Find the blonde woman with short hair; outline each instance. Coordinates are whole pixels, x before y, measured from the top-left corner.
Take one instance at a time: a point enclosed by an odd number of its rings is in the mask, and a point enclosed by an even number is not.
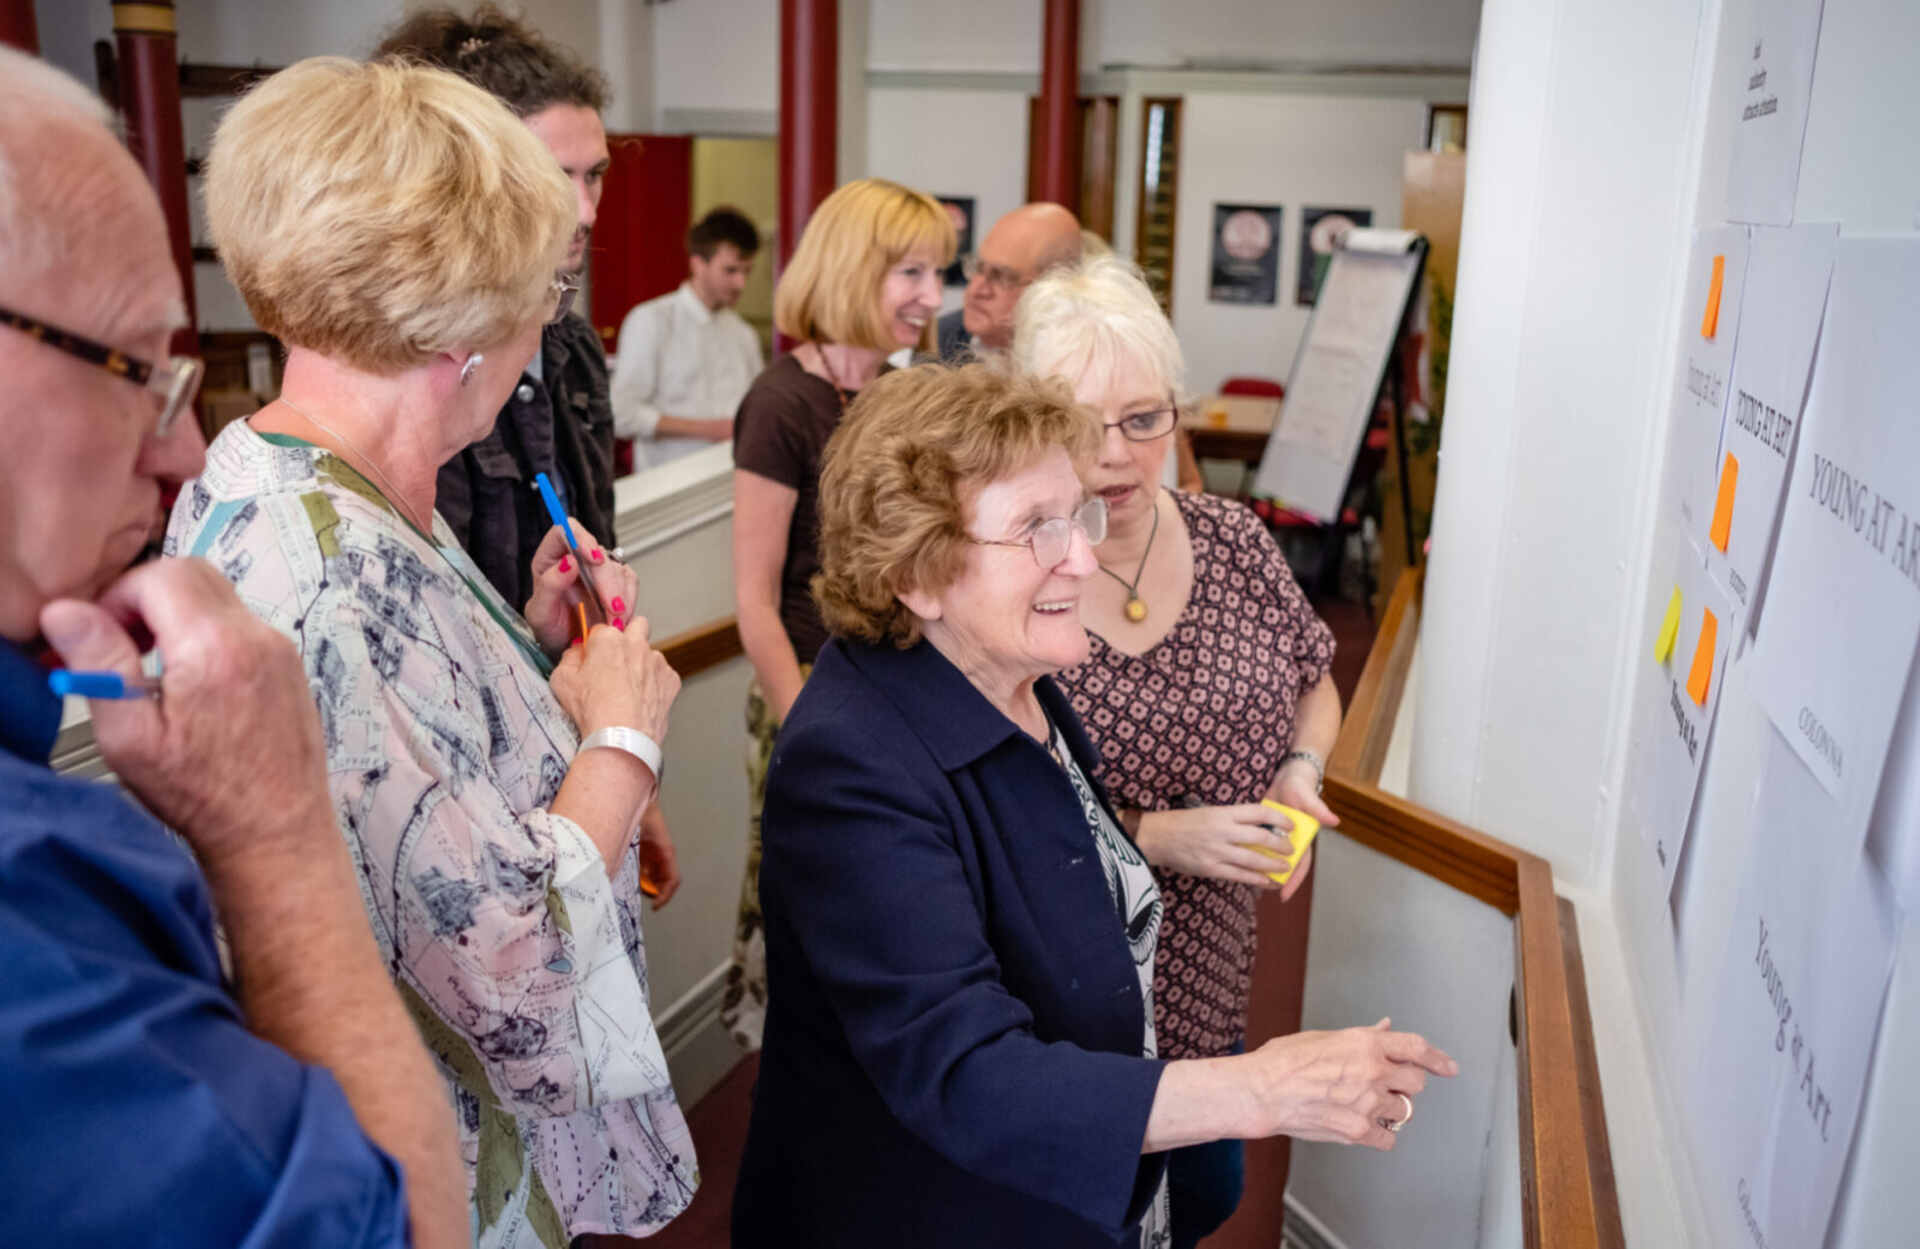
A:
[[[699,1175],[648,1008],[634,832],[657,787],[658,752],[678,683],[638,619],[595,626],[581,645],[569,645],[570,608],[588,574],[616,617],[634,602],[634,575],[586,538],[587,569],[568,557],[557,527],[533,555],[533,593],[522,613],[501,599],[433,508],[438,468],[489,429],[549,321],[564,313],[572,291],[556,276],[576,227],[575,195],[542,141],[486,91],[438,69],[317,57],[257,85],[222,120],[210,152],[205,198],[215,245],[252,313],[288,350],[281,398],[220,434],[171,516],[169,551],[211,559],[252,609],[295,640],[320,709],[335,812],[356,864],[368,916],[392,976],[448,1083],[468,1172],[478,1245],[561,1249],[583,1233],[650,1234],[688,1205]]]
[[[749,848],[733,957],[722,1005],[722,1021],[744,1049],[758,1049],[765,1004],[765,973],[757,888],[759,821],[765,771],[775,736],[828,634],[808,590],[817,569],[818,479],[823,450],[850,400],[878,375],[888,355],[906,348],[931,349],[942,292],[941,272],[953,257],[957,241],[948,214],[931,196],[889,181],[868,178],[845,184],[824,200],[811,217],[775,291],[775,325],[795,346],[761,373],[736,412],[734,438],[733,565],[740,640],[756,674],[748,699]]]

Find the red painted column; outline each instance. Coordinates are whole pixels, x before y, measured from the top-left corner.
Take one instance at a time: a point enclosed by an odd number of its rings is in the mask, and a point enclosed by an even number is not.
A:
[[[1081,130],[1078,101],[1080,0],[1045,0],[1043,63],[1040,99],[1041,116],[1038,197],[1079,212],[1082,171]]]
[[[169,0],[155,2],[113,4],[120,105],[126,123],[128,147],[156,190],[167,223],[174,260],[182,279],[190,325],[197,325],[175,24],[175,5]],[[190,328],[175,339],[175,351],[187,350],[196,337]]]
[[[781,0],[780,109],[778,143],[780,178],[778,264],[783,270],[813,209],[833,190],[837,183],[838,0]]]
[[[39,48],[34,0],[0,0],[0,43],[12,46],[32,55],[39,55]]]

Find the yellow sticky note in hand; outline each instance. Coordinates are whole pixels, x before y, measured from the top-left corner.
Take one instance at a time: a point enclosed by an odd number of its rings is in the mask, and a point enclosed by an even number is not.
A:
[[[1674,649],[1681,620],[1682,596],[1680,587],[1676,585],[1672,591],[1656,641],[1655,650],[1656,663],[1664,665],[1668,662]]]
[[[1698,706],[1704,708],[1709,692],[1717,634],[1717,619],[1711,610],[1704,610],[1702,623],[1686,686],[1688,694]]]
[[[1304,852],[1320,831],[1321,825],[1315,817],[1270,799],[1263,799],[1261,804],[1283,814],[1291,823],[1291,852],[1285,855],[1266,846],[1247,843],[1247,847],[1285,863],[1284,868],[1266,874],[1277,884],[1286,884]]]
[[[1701,331],[1703,338],[1711,340],[1716,337],[1718,316],[1720,309],[1725,267],[1725,255],[1716,255],[1713,260],[1710,287],[1703,317]]]

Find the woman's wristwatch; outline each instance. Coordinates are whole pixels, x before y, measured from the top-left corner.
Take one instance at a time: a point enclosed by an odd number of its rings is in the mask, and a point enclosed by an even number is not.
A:
[[[598,729],[582,740],[576,752],[576,758],[587,751],[598,748],[609,748],[623,751],[638,759],[651,770],[658,786],[663,775],[663,753],[661,745],[642,731],[628,727],[615,726]]]
[[[1287,752],[1282,759],[1279,767],[1283,768],[1295,760],[1304,760],[1312,766],[1316,775],[1316,783],[1315,790],[1317,795],[1321,793],[1324,785],[1325,761],[1313,751],[1304,749],[1294,749]]]

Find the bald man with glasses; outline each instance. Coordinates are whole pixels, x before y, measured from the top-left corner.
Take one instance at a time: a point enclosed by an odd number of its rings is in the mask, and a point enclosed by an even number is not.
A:
[[[158,201],[86,89],[44,64],[3,46],[0,51],[0,444],[0,797],[0,1052],[0,1096],[11,1110],[4,1155],[11,1199],[0,1205],[0,1244],[312,1244],[378,1246],[466,1244],[468,1225],[451,1106],[380,958],[326,788],[319,719],[293,646],[247,610],[217,570],[198,560],[158,560],[127,570],[162,528],[161,500],[201,468],[205,447],[191,406],[202,365],[167,348],[187,317]],[[99,752],[125,788],[56,774],[48,763],[64,717],[46,668],[102,670],[139,686],[143,648],[165,658],[153,693],[91,704]],[[217,913],[229,940],[231,985],[211,925]]]
[[[968,281],[962,308],[941,317],[938,323],[938,348],[941,361],[955,363],[1011,348],[1014,308],[1027,286],[1048,269],[1079,262],[1082,254],[1082,228],[1073,214],[1058,204],[1039,202],[1021,206],[996,221],[975,254],[965,260]]]

